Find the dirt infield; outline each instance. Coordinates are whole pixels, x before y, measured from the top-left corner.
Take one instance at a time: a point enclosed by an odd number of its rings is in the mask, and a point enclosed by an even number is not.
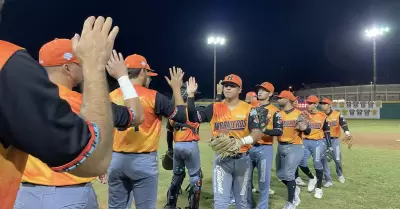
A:
[[[400,149],[400,134],[390,133],[353,133],[354,145],[352,146],[364,146],[380,148],[395,149]]]

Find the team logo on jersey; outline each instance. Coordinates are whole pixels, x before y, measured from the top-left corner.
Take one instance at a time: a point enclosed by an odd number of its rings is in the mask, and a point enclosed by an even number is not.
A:
[[[314,122],[310,123],[310,128],[313,129],[321,129],[322,127],[322,123],[320,122]]]
[[[214,125],[214,129],[215,131],[232,130],[244,130],[246,127],[246,121],[244,120],[234,120],[236,121],[232,121],[216,122]]]
[[[295,127],[297,123],[297,120],[287,120],[283,121],[283,127]]]
[[[337,126],[338,122],[337,124],[337,120],[331,120],[333,121],[329,121],[328,123],[330,127],[335,126]]]

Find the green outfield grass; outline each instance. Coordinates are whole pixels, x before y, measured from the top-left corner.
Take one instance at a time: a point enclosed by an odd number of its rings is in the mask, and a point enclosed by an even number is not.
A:
[[[301,198],[302,202],[298,208],[313,208],[326,209],[330,208],[339,209],[359,209],[363,208],[380,209],[400,208],[398,200],[400,180],[398,176],[400,172],[400,166],[397,165],[400,160],[400,153],[398,149],[377,148],[356,144],[350,151],[344,146],[342,146],[343,166],[346,179],[346,183],[342,184],[337,181],[333,163],[330,164],[333,181],[333,186],[324,190],[324,194],[323,199],[319,200],[314,199],[312,194],[307,192],[306,188],[302,188]],[[204,173],[201,206],[202,209],[209,209],[213,208],[212,192],[212,169],[213,153],[205,142],[210,136],[209,125],[201,125],[201,133],[202,141],[200,144],[202,169]],[[369,133],[373,134],[378,133],[391,133],[395,134],[400,133],[400,120],[351,120],[349,124],[352,133]],[[271,184],[276,193],[270,197],[270,208],[275,209],[281,209],[285,203],[286,190],[283,184],[276,179],[275,170],[273,168]],[[160,165],[160,171],[158,193],[158,204],[157,208],[163,208],[166,197],[166,192],[170,184],[172,173],[169,171],[165,171]],[[107,208],[107,186],[95,182],[94,184],[100,205],[104,208]],[[165,131],[163,131],[160,142],[159,156],[166,151],[165,135]],[[187,197],[185,193],[179,198],[178,206],[184,208],[187,204]],[[186,178],[183,187],[185,189],[188,177]],[[300,173],[300,174],[305,181],[306,177]]]

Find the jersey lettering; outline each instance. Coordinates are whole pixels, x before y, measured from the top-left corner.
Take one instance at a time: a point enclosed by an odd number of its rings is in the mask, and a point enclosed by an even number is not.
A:
[[[232,121],[216,122],[214,125],[214,130],[218,131],[231,130],[244,130],[246,127],[246,121],[244,120],[234,120],[236,121]]]

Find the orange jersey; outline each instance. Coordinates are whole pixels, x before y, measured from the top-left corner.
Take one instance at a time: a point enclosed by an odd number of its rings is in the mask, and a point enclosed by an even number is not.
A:
[[[279,142],[286,142],[294,144],[303,144],[302,137],[302,133],[298,131],[295,127],[298,121],[301,114],[301,111],[297,109],[290,110],[292,111],[287,112],[283,110],[279,111],[282,119],[283,128],[283,132],[282,136],[278,136],[277,138]]]
[[[52,186],[59,186],[74,185],[89,182],[96,178],[83,178],[72,175],[67,173],[63,173],[55,172],[52,170],[44,163],[38,159],[30,155],[29,155],[25,170],[23,174],[22,181],[41,185]],[[63,86],[58,85],[60,98],[66,100],[70,105],[73,112],[78,114],[81,108],[83,100],[82,99],[82,94],[73,91]]]
[[[27,154],[19,150],[12,146],[4,147],[3,144],[0,144],[0,185],[0,198],[1,202],[0,204],[0,208],[5,209],[11,209],[14,207],[14,203],[19,187],[28,156]],[[4,65],[14,53],[22,49],[22,48],[7,42],[0,40],[0,71]]]
[[[195,141],[196,141],[200,140],[199,131],[199,123],[196,123],[188,121],[184,124],[178,123],[173,122],[175,121],[169,120],[170,125],[173,127],[173,133],[174,138],[173,138],[175,142]]]
[[[145,118],[143,123],[139,126],[126,129],[128,130],[122,131],[114,130],[114,137],[113,150],[117,152],[138,153],[149,152],[153,152],[157,150],[161,131],[162,119],[161,115],[156,114],[155,110],[156,96],[157,91],[143,87],[139,85],[134,85],[139,97],[145,114]],[[120,89],[119,88],[110,93],[110,97],[113,102],[119,105],[124,105],[124,98]]]
[[[303,135],[304,138],[315,140],[319,140],[324,138],[324,130],[323,130],[325,122],[327,118],[327,115],[324,113],[319,111],[314,114],[311,114],[310,112],[310,119],[309,124],[311,129],[311,133],[308,135]]]
[[[255,115],[258,111],[252,109],[252,105],[242,101],[240,101],[238,106],[234,109],[230,110],[224,101],[220,102],[213,103],[213,114],[210,123],[212,134],[213,136],[217,136],[221,134],[227,134],[236,138],[242,138],[248,136],[250,132],[248,125],[251,122],[249,117],[252,113],[253,110]],[[243,145],[240,151],[243,152],[247,152],[251,147],[251,145]]]
[[[330,128],[330,136],[333,138],[339,138],[341,134],[340,116],[341,113],[339,111],[333,110],[329,116],[327,117]]]
[[[271,104],[268,105],[262,108],[264,108],[268,110],[268,114],[267,117],[269,122],[268,123],[266,127],[266,129],[268,129],[270,130],[274,128],[274,122],[273,117],[275,114],[276,113],[280,111],[275,105]],[[263,133],[262,139],[257,142],[260,144],[273,144],[273,140],[274,138],[275,137],[264,134]]]

